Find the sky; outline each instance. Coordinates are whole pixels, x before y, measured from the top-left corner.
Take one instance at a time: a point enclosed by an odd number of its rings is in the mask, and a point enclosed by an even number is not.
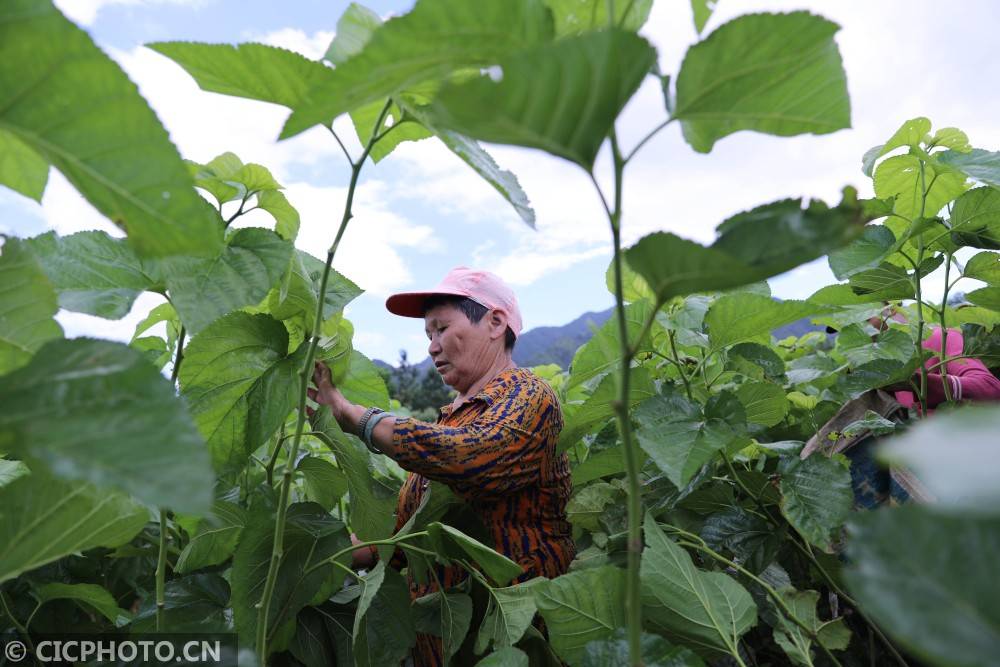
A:
[[[1000,98],[995,85],[1000,63],[994,32],[1000,18],[1000,2],[964,0],[945,4],[928,0],[839,1],[720,0],[704,34],[742,13],[807,9],[837,22],[852,108],[852,127],[830,135],[786,138],[743,132],[722,139],[708,156],[692,152],[673,124],[647,144],[625,173],[623,241],[627,246],[650,232],[664,230],[704,243],[712,242],[715,227],[732,214],[778,199],[802,197],[837,203],[842,186],[850,184],[871,197],[871,182],[860,173],[861,155],[871,146],[884,142],[905,119],[926,115],[937,127],[956,126],[967,132],[974,147],[1000,150]],[[454,266],[465,265],[495,271],[515,289],[526,329],[565,324],[582,314],[614,305],[603,278],[611,256],[611,236],[602,207],[587,174],[575,165],[534,150],[488,145],[499,165],[516,173],[536,212],[537,230],[530,230],[498,194],[434,139],[404,144],[380,164],[366,166],[356,196],[354,216],[335,259],[335,268],[366,290],[346,311],[355,326],[355,347],[370,357],[395,362],[403,348],[414,362],[427,356],[422,321],[391,316],[383,306],[389,293],[430,289]],[[270,168],[303,218],[297,246],[321,258],[335,235],[350,170],[332,137],[318,127],[282,143],[275,139],[288,113],[283,107],[201,91],[180,66],[142,46],[153,41],[260,42],[286,47],[316,59],[324,53],[347,2],[340,0],[56,0],[56,4],[124,68],[157,113],[184,157],[203,163],[226,150]],[[0,187],[0,233],[28,237],[53,229],[62,235],[93,228],[122,235],[53,170],[41,205]],[[698,40],[686,0],[657,0],[642,34],[658,49],[661,72],[676,74],[688,46]],[[657,82],[649,78],[621,116],[617,126],[623,147],[629,148],[666,117]],[[57,316],[70,336],[89,335],[128,341],[136,324],[161,297],[144,294],[128,316],[116,322],[63,311]],[[770,280],[773,294],[781,298],[803,298],[835,280],[823,259]],[[370,0],[367,5],[384,17],[408,11],[411,0]],[[611,190],[610,162],[604,149],[595,168],[602,187]],[[345,117],[335,125],[356,156],[361,150]],[[243,226],[273,226],[266,214],[257,211],[240,219]]]

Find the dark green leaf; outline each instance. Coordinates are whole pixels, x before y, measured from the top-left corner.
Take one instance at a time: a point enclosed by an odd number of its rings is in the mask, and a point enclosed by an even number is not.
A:
[[[769,297],[745,293],[720,297],[709,309],[705,320],[709,330],[710,340],[714,349],[720,349],[761,336],[768,337],[773,330],[806,317],[833,310],[808,301],[777,301]]]
[[[120,343],[87,339],[49,341],[27,366],[0,379],[0,403],[5,407],[0,417],[0,449],[16,452],[23,458],[42,463],[60,478],[83,480],[124,490],[153,505],[167,506],[182,512],[199,513],[209,509],[213,477],[205,447],[184,402],[178,399],[171,384],[138,351]]]
[[[298,396],[298,375],[305,350],[300,347],[294,354],[288,355],[288,335],[281,323],[267,316],[235,312],[218,320],[192,339],[185,351],[184,362],[180,371],[180,384],[199,429],[206,440],[216,469],[241,468],[251,453],[267,441],[279,427],[296,404]]]
[[[772,562],[782,544],[783,533],[774,531],[765,520],[738,507],[732,507],[711,514],[706,520],[701,530],[701,536],[710,547],[717,551],[729,551],[741,563],[753,572],[761,572]]]
[[[473,603],[471,597],[463,593],[444,593],[437,591],[414,600],[414,612],[417,617],[417,630],[441,637],[446,660],[450,660],[459,649],[469,629],[473,613]]]
[[[213,259],[177,258],[159,263],[159,269],[165,278],[172,302],[189,332],[196,334],[223,315],[247,306],[255,305],[264,299],[287,271],[292,252],[292,244],[268,230],[257,228],[246,228],[235,231],[221,255]]]
[[[571,412],[567,411],[565,425],[560,435],[558,450],[562,451],[576,444],[581,438],[589,433],[600,424],[611,418],[615,414],[611,403],[619,397],[617,374],[613,373],[604,377],[597,387],[584,403]],[[629,389],[628,403],[630,408],[655,394],[652,380],[646,370],[640,367],[632,370]]]
[[[966,294],[967,299],[974,304],[995,311],[1000,311],[1000,286],[996,285],[991,286],[975,290]]]
[[[511,646],[500,649],[490,654],[476,663],[476,667],[529,667],[529,660],[527,654],[517,648]]]
[[[130,243],[142,257],[184,254],[212,256],[221,249],[222,229],[210,205],[195,192],[188,172],[160,122],[120,67],[96,46],[89,36],[62,16],[49,2],[20,0],[4,3],[0,19],[0,130],[14,136],[59,170],[94,207],[128,232]]]
[[[869,296],[881,300],[897,300],[914,298],[914,287],[910,276],[905,268],[884,262],[877,268],[856,273],[850,277],[849,283],[851,288],[856,294]]]
[[[993,663],[1000,643],[1000,589],[992,560],[982,555],[1000,553],[1000,522],[994,519],[980,520],[962,517],[946,517],[933,514],[926,507],[912,505],[893,509],[855,514],[850,524],[849,561],[851,565],[845,573],[848,587],[875,623],[923,663],[951,667],[976,667]]]
[[[499,60],[504,77],[498,82],[486,75],[458,84],[445,84],[434,102],[435,116],[440,124],[481,140],[538,148],[576,163],[590,171],[599,149],[619,113],[642,81],[655,59],[655,52],[645,40],[629,32],[610,30],[569,37]]]
[[[92,485],[79,482],[67,482],[52,478],[36,470],[0,488],[0,583],[68,555],[98,546],[115,547],[126,543],[140,531],[149,519],[149,510],[121,494],[98,489]]]
[[[824,622],[817,617],[817,603],[821,595],[814,590],[799,591],[792,588],[785,588],[779,592],[792,614],[807,626],[827,648],[841,650],[846,649],[850,640],[851,634],[842,618]],[[774,631],[775,642],[782,648],[793,663],[802,667],[814,667],[813,643],[809,635],[798,625],[781,615],[779,622]]]
[[[616,629],[625,624],[625,571],[614,567],[606,566],[577,571],[544,581],[533,588],[534,601],[548,628],[551,646],[560,657],[569,664],[577,664],[583,657],[587,643],[592,641],[610,638]]]
[[[838,280],[844,280],[861,271],[874,268],[885,258],[896,244],[896,238],[890,229],[883,225],[868,225],[864,230],[862,236],[847,246],[830,253],[829,258],[829,266]]]
[[[11,132],[0,130],[0,184],[5,185],[15,191],[40,203],[48,180],[49,163]]]
[[[1000,284],[1000,254],[989,252],[979,252],[966,263],[963,276],[983,281],[993,285]]]
[[[300,217],[298,212],[288,201],[284,194],[276,190],[263,191],[257,195],[257,207],[266,211],[274,218],[276,223],[275,230],[278,235],[285,240],[294,241],[297,236],[300,225]]]
[[[154,288],[154,280],[144,273],[142,264],[130,246],[122,239],[114,239],[103,231],[83,231],[64,237],[49,232],[28,241],[39,262],[58,294],[60,308],[111,319],[120,319],[128,313],[139,293]]]
[[[179,555],[174,571],[182,574],[221,563],[229,559],[233,554],[247,518],[245,509],[236,504],[224,501],[216,501],[213,505],[211,514],[201,522],[197,531]]]
[[[774,426],[783,420],[789,409],[789,404],[784,391],[780,386],[769,382],[749,382],[740,386],[735,393],[745,409],[747,421],[765,426]]]
[[[854,500],[847,460],[842,457],[829,458],[818,453],[803,459],[793,458],[784,460],[780,471],[781,511],[790,524],[810,543],[827,551],[831,550],[833,541],[838,535],[839,529],[851,512]]]
[[[120,627],[131,622],[132,618],[130,613],[120,608],[108,590],[99,585],[83,583],[67,584],[56,582],[50,582],[40,586],[32,592],[40,604],[55,599],[71,599],[86,607],[92,608],[102,615],[116,627]]]
[[[438,553],[450,558],[465,560],[476,563],[483,572],[497,584],[504,585],[525,572],[522,567],[497,551],[450,526],[439,522],[433,522],[426,527],[429,537]]]
[[[689,48],[677,79],[677,104],[674,116],[681,119],[685,138],[697,152],[709,152],[716,141],[737,131],[750,130],[783,136],[806,133],[825,134],[850,126],[850,108],[845,75],[834,35],[839,28],[836,24],[804,11],[786,14],[753,14],[742,16],[719,27],[704,40]]]
[[[344,580],[344,571],[330,564],[314,567],[351,544],[343,524],[326,514],[320,506],[312,503],[298,503],[288,507],[283,546],[283,553],[269,610],[268,621],[268,636],[272,635],[292,618],[322,589],[330,589],[331,594]],[[260,600],[272,553],[275,529],[275,518],[266,514],[251,514],[239,540],[233,559],[232,574],[232,605],[237,632],[248,641],[256,636],[258,612],[255,606]],[[350,551],[340,558],[345,565],[350,563]],[[272,645],[270,650],[281,650]]]
[[[9,460],[0,458],[0,487],[6,486],[15,480],[29,473],[29,469],[22,461],[16,460]]]
[[[662,637],[642,632],[641,643],[642,664],[648,667],[704,667],[704,662],[689,649],[674,645]],[[580,667],[631,667],[629,648],[624,629],[618,629],[612,639],[590,641],[586,646]]]
[[[354,626],[353,653],[357,667],[376,667],[399,664],[416,639],[413,617],[409,610],[410,598],[406,579],[392,568],[386,566],[385,561],[380,561],[373,570],[362,582],[362,594],[359,600]]]
[[[316,502],[329,512],[336,505],[338,501],[348,490],[348,481],[346,475],[342,471],[327,460],[314,456],[308,456],[301,459],[295,468],[303,476],[303,484],[308,498]]]
[[[28,363],[34,353],[48,340],[62,337],[62,327],[53,319],[58,309],[55,291],[25,242],[14,238],[5,238],[0,259],[0,376]]]
[[[566,386],[567,390],[584,383],[595,377],[618,369],[621,363],[622,345],[617,317],[610,317],[588,341],[578,348],[573,358],[569,380]],[[630,344],[637,339],[643,325],[652,314],[652,306],[644,300],[629,304],[625,308],[625,315],[628,338],[626,345]],[[640,350],[646,350],[650,348],[648,341]]]
[[[319,288],[325,263],[300,250],[296,250],[292,257],[286,273],[277,289],[271,292],[268,299],[268,308],[271,315],[280,320],[294,320],[296,326],[304,331],[311,330],[314,322],[319,295]],[[347,304],[362,293],[361,289],[351,281],[331,268],[323,305],[323,320],[328,320],[341,312]]]
[[[599,520],[607,505],[614,502],[621,493],[619,489],[608,483],[599,482],[576,490],[566,506],[567,517],[570,523],[592,532],[601,530]],[[623,456],[618,452],[619,457]]]
[[[231,612],[228,608],[230,601],[230,585],[221,575],[213,573],[203,573],[167,581],[165,587],[165,603],[162,626],[157,626],[155,596],[148,596],[137,613],[130,629],[134,633],[152,632],[161,628],[166,631],[195,633],[216,632],[232,632]]]
[[[337,116],[429,80],[438,80],[461,68],[494,65],[503,55],[547,40],[551,34],[551,20],[544,5],[534,0],[484,0],[472,6],[462,0],[420,0],[409,13],[391,19],[375,31],[360,51],[341,64],[327,77],[313,86],[285,124],[280,138],[287,138],[320,123],[328,123]]]
[[[643,606],[648,626],[708,652],[721,651],[737,656],[739,638],[756,623],[756,607],[749,593],[732,578],[720,572],[704,572],[697,569],[686,551],[667,537],[648,513],[644,525],[644,538],[646,543],[641,564]]]
[[[492,645],[494,649],[502,649],[513,645],[521,639],[535,616],[537,609],[532,591],[535,586],[542,584],[545,580],[539,577],[523,583],[504,588],[489,588],[490,595],[485,616],[478,632],[474,649],[476,653],[480,654]]]

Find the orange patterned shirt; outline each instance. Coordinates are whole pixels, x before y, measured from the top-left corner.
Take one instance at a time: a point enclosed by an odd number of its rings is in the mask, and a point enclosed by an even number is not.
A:
[[[572,491],[571,472],[567,455],[556,450],[563,421],[558,399],[549,385],[527,369],[514,368],[501,371],[475,397],[453,409],[451,405],[442,408],[436,425],[409,418],[397,418],[393,436],[392,458],[410,473],[399,494],[396,529],[400,529],[418,508],[429,479],[444,483],[471,506],[492,535],[496,550],[523,566],[525,573],[514,581],[523,582],[538,576],[553,578],[566,572],[576,552],[565,508]],[[414,656],[416,665],[441,665],[441,639],[420,634]],[[446,568],[442,582],[445,587],[457,584],[464,576],[460,568]],[[409,580],[413,599],[437,590],[433,584],[419,585]]]

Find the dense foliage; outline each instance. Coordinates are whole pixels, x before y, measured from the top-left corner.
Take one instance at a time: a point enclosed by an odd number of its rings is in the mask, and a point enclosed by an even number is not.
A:
[[[847,400],[906,381],[926,404],[928,326],[964,327],[967,355],[1000,362],[1000,154],[972,147],[963,132],[914,118],[862,159],[877,199],[861,201],[850,187],[836,206],[791,199],[762,205],[723,221],[711,247],[661,232],[621,248],[623,181],[628,163],[653,135],[677,122],[691,148],[704,153],[731,133],[746,129],[780,136],[832,132],[850,125],[850,106],[833,23],[805,12],[746,15],[722,25],[689,49],[675,77],[659,72],[656,50],[639,35],[653,0],[419,0],[411,12],[385,22],[358,4],[346,9],[323,63],[262,44],[222,45],[169,42],[150,45],[189,71],[203,89],[289,107],[283,138],[349,113],[364,151],[351,156],[348,195],[325,262],[294,247],[300,216],[268,169],[226,152],[204,165],[182,160],[151,109],[118,66],[45,0],[10,0],[0,10],[0,183],[39,200],[52,165],[127,236],[98,232],[3,239],[0,272],[0,628],[11,637],[61,630],[237,631],[245,660],[276,664],[397,665],[421,631],[439,635],[452,662],[511,665],[563,661],[572,665],[991,664],[1000,646],[1000,597],[990,557],[1000,546],[995,458],[997,410],[944,407],[924,424],[916,409],[904,425],[869,414],[829,438],[868,432],[891,440],[879,455],[916,472],[937,502],[855,514],[848,463],[841,455],[799,457],[802,447]],[[516,178],[493,161],[476,140],[534,147],[566,159],[593,175],[598,151],[609,148],[614,192],[601,192],[616,252],[607,275],[617,313],[575,354],[570,370],[539,368],[560,395],[567,422],[559,446],[573,461],[572,521],[580,553],[567,575],[509,587],[521,568],[474,538],[454,495],[436,483],[415,518],[393,536],[396,494],[405,473],[340,430],[328,415],[306,420],[306,389],[314,359],[325,361],[349,400],[389,408],[390,396],[376,366],[351,346],[353,328],[341,312],[361,290],[332,267],[353,203],[362,170],[388,157],[398,143],[435,137],[496,188],[529,226],[536,218]],[[432,561],[460,564],[471,574],[464,585],[410,602],[404,577],[382,561],[363,576],[350,570],[350,531],[389,555],[396,546],[407,552],[409,573],[426,581]],[[123,318],[143,291],[167,298],[138,325],[130,345],[65,336],[53,317],[59,308],[111,319]],[[630,150],[619,144],[615,118],[648,75],[662,82],[665,120]],[[825,254],[839,281],[802,301],[775,301],[765,280]],[[941,267],[949,288],[960,276],[983,282],[962,307],[926,300],[921,280]],[[774,341],[770,331],[806,316],[837,331]],[[232,225],[253,207],[273,216],[273,229]],[[871,327],[888,303],[908,320]],[[715,3],[692,0],[699,31]],[[537,612],[546,621],[547,641],[531,623]]]

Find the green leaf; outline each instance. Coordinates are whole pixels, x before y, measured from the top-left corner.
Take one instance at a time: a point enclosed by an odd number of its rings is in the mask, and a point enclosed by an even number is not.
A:
[[[950,220],[952,230],[965,244],[979,247],[1000,248],[1000,191],[993,187],[979,187],[962,194],[954,203]]]
[[[384,560],[379,562],[373,570],[362,582],[362,592],[355,617],[353,636],[353,653],[357,667],[377,667],[399,664],[416,640],[413,616],[409,611],[410,597],[406,579],[392,568],[387,567]]]
[[[934,155],[938,162],[947,166],[957,169],[969,177],[989,185],[1000,187],[1000,152],[992,152],[974,148],[967,152],[951,150]]]
[[[686,551],[665,535],[651,515],[647,514],[644,524],[644,537],[646,544],[641,562],[642,596],[644,612],[648,626],[700,649],[708,651],[721,651],[736,655],[739,638],[756,623],[756,607],[749,593],[731,577],[720,572],[702,572],[695,567]]]
[[[224,501],[217,501],[213,504],[211,514],[200,523],[197,531],[179,555],[174,571],[180,573],[186,573],[222,563],[233,555],[240,535],[247,521],[246,510],[237,504]]]
[[[509,171],[500,169],[494,159],[476,141],[436,123],[433,115],[424,108],[402,102],[400,103],[407,114],[412,116],[422,125],[434,133],[442,142],[449,149],[495,189],[512,205],[519,216],[530,227],[535,228],[535,213],[516,176]]]
[[[149,510],[121,494],[100,489],[86,483],[61,481],[35,470],[0,488],[0,583],[65,556],[99,546],[115,547],[126,543],[140,531],[149,519]]]
[[[602,529],[599,520],[606,507],[617,499],[621,494],[620,490],[616,487],[604,482],[598,482],[576,490],[566,506],[566,512],[569,522],[593,533]]]
[[[298,212],[288,201],[284,194],[276,190],[268,190],[257,194],[257,207],[266,211],[275,219],[276,225],[275,230],[278,236],[289,241],[295,241],[300,225],[300,217]]]
[[[351,544],[343,524],[329,516],[320,506],[312,503],[296,503],[288,508],[284,535],[283,552],[270,605],[267,633],[271,637],[313,599],[319,589],[327,587],[332,579],[338,589],[345,578],[342,570],[330,564],[314,567]],[[275,518],[266,514],[251,514],[239,539],[233,559],[231,579],[232,591],[232,607],[237,631],[245,641],[251,641],[256,635],[258,612],[255,606],[260,600],[271,558],[275,531]],[[350,552],[340,558],[345,564],[349,564]],[[272,645],[270,651],[282,650]]]
[[[232,632],[231,610],[227,609],[230,601],[230,585],[221,575],[213,573],[202,573],[167,581],[165,587],[165,602],[162,625],[157,625],[155,596],[151,595],[146,598],[136,615],[130,628],[133,633],[153,632],[163,630],[180,633]]]
[[[752,130],[780,136],[790,136],[804,133],[827,134],[850,126],[850,107],[841,57],[833,38],[839,27],[834,23],[806,12],[794,12],[787,14],[753,14],[742,16],[719,27],[704,40],[689,48],[677,78],[677,99],[674,117],[681,120],[685,139],[698,152],[708,153],[717,140],[740,130]]]
[[[946,127],[938,130],[930,141],[929,146],[934,147],[945,147],[963,153],[967,153],[972,150],[968,137],[962,130],[952,127]]]
[[[931,121],[925,117],[919,117],[905,121],[885,144],[878,145],[870,149],[864,154],[862,170],[865,175],[871,177],[873,172],[875,163],[879,158],[900,147],[907,146],[913,148],[917,148],[928,139],[931,128]]]
[[[721,418],[703,416],[699,407],[676,394],[656,395],[640,404],[633,415],[637,425],[635,434],[640,446],[678,488],[683,488],[717,452],[726,448],[741,435],[728,423]]]
[[[642,81],[655,59],[655,51],[645,40],[629,32],[610,30],[569,37],[521,52],[500,61],[504,77],[498,82],[486,75],[457,84],[446,84],[439,93],[433,105],[436,122],[472,137],[491,142],[538,148],[576,163],[590,171],[600,147],[620,112]]]
[[[849,284],[853,292],[858,295],[867,296],[880,300],[897,300],[915,298],[914,285],[908,272],[903,268],[894,264],[882,263],[877,268],[863,271],[850,276]]]
[[[853,437],[865,433],[869,433],[873,435],[884,435],[892,432],[897,428],[897,423],[885,418],[873,411],[867,410],[863,418],[850,423],[842,429],[841,433],[847,437]]]
[[[467,560],[477,564],[482,571],[497,584],[503,585],[524,573],[522,566],[514,562],[491,547],[484,544],[448,525],[436,521],[426,527],[430,539],[438,553],[449,558]]]
[[[821,594],[812,590],[800,591],[790,588],[784,588],[778,592],[794,616],[804,623],[828,648],[842,650],[847,648],[851,635],[842,618],[838,618],[832,621],[822,622],[817,615],[817,604]],[[781,615],[779,625],[774,628],[774,640],[782,649],[793,663],[802,667],[813,667],[812,641],[802,628]]]
[[[71,599],[85,607],[95,610],[103,616],[116,627],[121,627],[131,622],[132,618],[130,613],[118,607],[117,603],[108,590],[99,585],[83,583],[69,584],[54,582],[44,584],[33,590],[33,595],[37,598],[39,605],[54,599]]]
[[[783,532],[774,531],[764,519],[752,514],[737,506],[714,512],[708,516],[701,530],[701,536],[709,547],[717,551],[729,551],[735,559],[753,572],[761,572],[773,561],[782,545]]]
[[[335,35],[323,58],[338,66],[361,51],[372,35],[382,24],[381,18],[373,11],[357,3],[351,3],[338,20]]]
[[[652,667],[704,667],[704,662],[689,649],[674,645],[662,637],[642,632],[641,639],[641,652],[643,664]],[[581,667],[631,667],[629,648],[624,629],[618,629],[612,639],[590,641],[586,644]]]
[[[849,590],[878,626],[923,663],[950,667],[975,667],[993,663],[1000,641],[1000,587],[992,560],[978,555],[997,553],[1000,548],[1000,524],[997,520],[939,516],[928,507],[911,505],[884,511],[856,513],[850,524],[849,565],[844,574]]]
[[[160,263],[159,268],[165,278],[172,302],[189,332],[195,335],[219,318],[238,309],[260,303],[280,280],[288,268],[292,252],[292,244],[268,230],[257,228],[246,228],[235,231],[221,255],[213,259],[177,258]]]
[[[758,280],[782,273],[843,246],[862,233],[864,222],[872,217],[852,186],[843,190],[841,203],[831,208],[821,201],[784,200],[773,202],[733,216],[719,225],[716,230],[721,234],[712,247],[751,267],[757,274]]]
[[[622,344],[617,317],[610,317],[588,341],[578,348],[572,360],[570,377],[565,389],[569,390],[600,375],[617,370],[621,363]],[[643,300],[625,306],[626,327],[628,338],[625,344],[630,344],[637,339],[643,325],[652,314],[653,309],[649,302]],[[647,342],[640,351],[651,349],[647,338]]]
[[[619,395],[617,374],[613,373],[604,377],[590,396],[580,406],[565,416],[565,425],[560,435],[558,450],[563,451],[572,446],[599,425],[614,416],[613,401],[618,399]],[[630,380],[628,402],[630,407],[654,395],[655,391],[652,380],[646,370],[640,367],[632,370]]]
[[[529,667],[529,656],[519,649],[514,647],[506,647],[490,654],[476,663],[476,667]]]
[[[609,27],[608,4],[605,0],[544,0],[552,12],[554,20],[556,38],[598,30],[603,30]],[[631,2],[618,3],[614,5],[614,15],[611,21],[615,27],[635,32],[645,24],[652,6],[652,0],[635,0]]]
[[[205,448],[184,402],[176,397],[173,386],[138,351],[119,343],[81,338],[48,342],[28,365],[0,379],[0,402],[5,407],[0,417],[0,449],[16,452],[20,457],[44,464],[57,476],[121,489],[152,505],[166,506],[181,512],[200,513],[209,509],[213,478]]]
[[[979,252],[966,263],[963,275],[966,277],[980,280],[993,285],[1000,284],[1000,254],[989,252]]]
[[[272,103],[293,108],[307,100],[310,87],[331,78],[332,71],[321,63],[309,59],[297,53],[277,47],[254,43],[246,43],[237,45],[188,42],[158,42],[145,45],[176,62],[188,72],[203,90]]]
[[[844,280],[859,272],[877,267],[882,260],[890,253],[896,244],[896,238],[890,229],[883,225],[872,225],[865,227],[862,236],[850,244],[829,254],[829,266],[838,280]]]
[[[887,359],[903,362],[909,361],[914,352],[914,343],[908,334],[898,330],[890,329],[880,333],[873,338],[861,325],[854,324],[843,328],[839,332],[837,338],[837,348],[846,358],[851,365],[858,366],[879,359]]]
[[[775,329],[803,318],[832,310],[811,302],[790,300],[786,301],[777,301],[769,297],[746,293],[739,293],[721,297],[715,301],[709,309],[705,319],[713,349],[720,349],[761,336],[767,336]]]
[[[933,511],[964,515],[988,515],[997,513],[1000,506],[1000,475],[994,466],[983,465],[995,445],[997,429],[1000,424],[1000,412],[995,408],[976,407],[963,409],[923,421],[887,442],[879,451],[879,457],[887,462],[908,467],[936,500]]]
[[[346,476],[342,471],[327,460],[314,456],[306,456],[300,460],[295,469],[303,476],[303,484],[307,497],[322,506],[325,510],[330,511],[344,494],[348,492],[348,481]]]
[[[113,238],[101,231],[83,231],[61,238],[51,231],[27,241],[58,294],[59,306],[64,309],[110,319],[120,319],[128,313],[139,293],[154,288],[154,281],[144,271],[140,260],[125,240]]]
[[[780,386],[769,382],[749,382],[740,386],[736,391],[737,397],[745,408],[747,420],[752,423],[770,427],[776,425],[782,421],[789,410],[789,404],[784,391]]]
[[[46,341],[63,337],[62,327],[53,319],[58,309],[55,291],[26,243],[18,239],[7,237],[4,241],[0,258],[0,376],[26,364],[32,356]]]
[[[326,434],[324,441],[332,450],[341,469],[347,477],[350,503],[349,516],[351,529],[363,540],[373,540],[384,539],[392,535],[395,524],[394,514],[397,504],[397,490],[375,475],[372,455],[358,438],[346,434],[340,429],[329,410],[318,410],[312,420],[313,430]],[[389,548],[385,556],[392,552]]]
[[[715,9],[718,0],[691,0],[691,4],[696,32],[700,35]]]
[[[627,303],[633,303],[645,299],[652,303],[656,300],[656,296],[643,276],[632,269],[628,262],[622,262],[622,282],[623,300]],[[606,285],[610,294],[614,295],[616,291],[615,280],[615,263],[612,257],[605,274]]]
[[[616,629],[625,624],[625,571],[611,566],[605,566],[577,571],[544,581],[532,588],[535,602],[547,626],[551,645],[560,658],[570,664],[578,664],[583,656],[586,644],[591,641],[610,638]]]
[[[288,335],[281,323],[267,316],[235,312],[218,320],[192,339],[185,350],[184,362],[180,371],[180,384],[198,428],[207,441],[213,464],[217,470],[241,468],[251,453],[267,441],[281,425],[298,400],[298,376],[305,350],[302,346],[294,354],[288,355]]]
[[[955,199],[967,189],[965,175],[944,169],[937,170],[930,164],[925,163],[921,179],[920,159],[913,155],[899,155],[887,159],[878,165],[874,175],[874,189],[877,197],[885,199],[894,198],[893,212],[909,220],[915,220],[920,217],[929,218],[935,216],[949,202]]]
[[[15,191],[40,203],[48,180],[49,166],[48,162],[11,132],[0,130],[0,184],[5,185]]]
[[[72,185],[99,211],[128,232],[130,243],[141,256],[193,255],[210,256],[219,252],[223,231],[211,206],[194,191],[187,169],[158,119],[120,67],[97,47],[88,35],[61,15],[50,3],[21,0],[4,4],[0,20],[0,131],[13,136],[63,173]]]
[[[1000,286],[996,285],[978,289],[966,294],[966,298],[974,304],[995,311],[1000,311]]]
[[[311,331],[314,321],[319,295],[321,279],[325,263],[300,250],[296,250],[292,256],[288,268],[277,289],[272,291],[268,298],[268,309],[271,315],[280,320],[295,320],[296,326],[305,331]],[[351,281],[331,268],[323,305],[323,316],[324,322],[342,312],[345,306],[362,293],[361,289]]]
[[[15,480],[29,473],[29,469],[22,461],[16,460],[7,460],[0,457],[0,487],[6,486]]]
[[[420,0],[409,13],[390,19],[373,33],[360,52],[356,53],[311,88],[302,103],[294,105],[294,110],[282,131],[281,138],[287,138],[320,123],[328,123],[341,114],[427,81],[440,79],[459,69],[492,65],[504,55],[547,40],[551,34],[551,23],[546,7],[535,0],[484,0],[472,6],[462,0]]]
[[[414,600],[414,612],[417,617],[417,629],[441,638],[446,661],[450,660],[461,646],[470,626],[473,613],[473,599],[464,593],[444,593],[436,591]]]
[[[781,467],[780,489],[782,497],[780,505],[782,513],[799,534],[810,543],[827,551],[832,549],[833,539],[850,514],[854,501],[850,473],[845,459],[838,457],[829,458],[821,455],[813,455],[803,459],[793,458],[783,460]]]
[[[360,352],[353,350],[351,354],[349,368],[346,376],[337,386],[348,400],[362,405],[379,407],[385,410],[390,410],[390,400],[388,390],[383,379],[374,363]]]
[[[371,138],[373,130],[384,135],[372,145],[369,156],[376,164],[389,155],[403,141],[418,141],[434,136],[433,132],[417,122],[401,108],[400,104],[391,103],[380,128],[376,126],[385,104],[385,100],[380,100],[354,110],[350,114],[360,145],[366,146]],[[393,128],[391,132],[386,133],[391,126]]]
[[[539,577],[529,581],[504,588],[490,588],[486,612],[476,638],[474,649],[476,653],[480,654],[492,645],[494,650],[512,646],[520,641],[536,614],[537,610],[533,593],[533,588],[544,582],[543,578]]]

